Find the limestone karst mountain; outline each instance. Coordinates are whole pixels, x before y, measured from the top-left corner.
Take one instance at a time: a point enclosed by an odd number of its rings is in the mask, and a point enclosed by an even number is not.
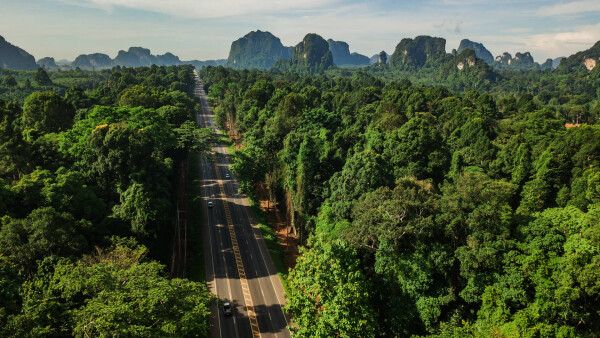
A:
[[[250,69],[254,68],[261,69],[269,69],[280,59],[291,59],[293,52],[292,47],[287,47],[283,46],[279,38],[269,32],[257,30],[249,33],[239,39],[232,42],[226,65],[233,68],[243,68]]]
[[[37,69],[37,65],[34,57],[30,54],[24,50],[6,41],[4,37],[0,36],[0,68],[7,68],[17,70],[33,70]]]
[[[494,63],[494,58],[492,54],[483,44],[472,41],[467,39],[462,39],[457,50],[457,54],[461,53],[468,48],[474,50],[477,57],[481,59],[490,65]]]

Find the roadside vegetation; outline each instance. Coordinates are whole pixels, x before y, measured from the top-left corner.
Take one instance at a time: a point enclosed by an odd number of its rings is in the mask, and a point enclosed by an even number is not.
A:
[[[210,148],[211,133],[199,127],[191,120],[197,105],[193,98],[194,77],[190,66],[154,67],[120,68],[100,72],[101,76],[76,71],[60,73],[32,72],[7,72],[16,79],[18,88],[28,81],[34,83],[31,94],[28,88],[10,93],[11,100],[0,99],[0,336],[184,336],[209,334],[208,305],[212,298],[203,283],[167,276],[174,223],[174,178],[180,162],[187,158],[189,151],[204,152]],[[83,73],[95,83],[94,88],[71,87],[65,90],[62,84],[77,84]]]
[[[222,128],[229,123],[242,138],[242,146],[235,154],[232,167],[244,192],[253,198],[257,184],[264,186],[270,198],[284,208],[289,221],[303,241],[302,254],[287,278],[287,310],[294,316],[296,336],[445,336],[593,336],[600,331],[598,263],[600,259],[600,217],[600,128],[598,122],[597,72],[516,72],[487,82],[471,72],[456,80],[454,92],[431,83],[415,85],[401,76],[409,70],[354,71],[344,75],[329,71],[301,76],[295,73],[237,70],[209,66],[200,73],[215,104],[216,123]]]

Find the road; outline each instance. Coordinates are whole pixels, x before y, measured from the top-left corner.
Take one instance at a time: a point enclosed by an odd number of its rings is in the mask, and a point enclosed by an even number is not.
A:
[[[291,337],[287,327],[289,318],[283,313],[284,290],[246,197],[238,194],[239,183],[235,179],[235,175],[229,171],[230,159],[227,148],[219,144],[214,144],[214,155],[209,159],[200,159],[200,168],[202,180],[202,212],[205,217],[202,230],[205,259],[206,280],[209,290],[218,296],[222,301],[230,301],[234,306],[234,315],[226,318],[220,309],[213,307],[211,320],[213,327],[211,332],[213,337]],[[213,119],[213,114],[197,74],[195,95],[200,98],[202,112],[197,112],[196,119],[201,126],[216,129]],[[209,200],[214,205],[208,208]]]

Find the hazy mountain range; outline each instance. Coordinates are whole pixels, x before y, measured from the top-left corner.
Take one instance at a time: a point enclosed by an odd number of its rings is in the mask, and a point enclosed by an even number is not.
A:
[[[72,62],[68,63],[64,60],[55,61],[53,57],[43,57],[36,62],[33,56],[22,49],[8,42],[0,35],[0,67],[21,70],[34,70],[39,66],[50,70],[74,68],[88,69],[97,68],[110,68],[116,66],[134,67],[156,65],[171,65],[192,64],[197,67],[226,65],[233,68],[256,69],[297,69],[302,65],[312,69],[325,69],[333,65],[355,67],[369,66],[380,62],[379,53],[370,57],[351,51],[347,42],[330,39],[326,40],[316,34],[309,34],[296,46],[284,46],[278,38],[269,32],[257,30],[249,33],[233,42],[227,59],[209,60],[204,61],[196,60],[183,61],[177,56],[168,52],[161,55],[153,55],[149,49],[138,47],[130,47],[127,51],[121,50],[114,59],[103,53],[81,54]],[[415,38],[405,38],[400,41],[392,55],[382,52],[391,66],[402,69],[413,69],[436,63],[445,62],[462,54],[467,49],[473,51],[475,57],[495,69],[511,70],[557,68],[565,57],[545,60],[542,64],[535,61],[529,52],[516,52],[514,56],[507,51],[495,57],[483,44],[466,39],[462,40],[457,48],[450,53],[446,53],[446,39],[427,36],[419,36]],[[589,50],[580,52],[567,59],[568,68],[572,69],[576,63],[585,64],[586,68],[593,69],[598,59],[594,52],[598,44]],[[571,61],[574,56],[585,59],[577,62]],[[328,63],[331,56],[331,65]]]

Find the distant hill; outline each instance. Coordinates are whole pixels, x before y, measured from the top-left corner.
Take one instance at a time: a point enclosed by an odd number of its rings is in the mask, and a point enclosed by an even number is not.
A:
[[[477,78],[492,82],[497,81],[498,75],[488,63],[478,57],[475,51],[470,48],[465,48],[462,52],[454,56],[453,60],[447,62],[444,66],[445,74],[449,74],[456,71],[464,73],[469,73],[473,75],[473,78],[477,77]]]
[[[457,54],[461,53],[468,48],[474,50],[477,57],[481,59],[490,65],[494,63],[494,58],[490,51],[485,48],[483,44],[471,41],[467,39],[462,39],[457,50]]]
[[[302,42],[301,42],[294,47],[292,59],[290,60],[281,59],[274,65],[274,69],[282,71],[293,71],[301,73],[311,73],[320,72],[334,66],[333,57],[328,44],[322,37],[314,33],[310,33],[305,36]]]
[[[37,65],[45,69],[50,70],[58,69],[59,68],[55,61],[53,57],[45,57],[37,61]]]
[[[226,64],[227,60],[228,59],[218,59],[216,60],[207,60],[203,61],[197,60],[182,61],[183,64],[191,64],[195,67],[197,68],[201,68],[207,66],[222,66]]]
[[[72,63],[72,67],[78,67],[84,69],[90,69],[94,67],[101,68],[109,68],[114,66],[115,64],[114,62],[108,55],[100,53],[95,53],[91,54],[83,54],[78,56]]]
[[[533,58],[529,52],[522,53],[518,52],[516,53],[514,59],[509,52],[505,52],[501,55],[496,57],[493,65],[495,69],[518,70],[537,69],[542,68]],[[549,63],[545,62],[543,68],[551,67]]]
[[[72,63],[72,61],[65,59],[60,59],[56,61],[56,64],[60,66],[63,65],[71,65]]]
[[[128,51],[120,50],[117,56],[114,60],[115,64],[122,66],[130,67],[149,66],[153,64],[157,64],[157,60],[156,56],[152,55],[149,49],[144,48],[140,47],[129,47]]]
[[[423,67],[427,62],[435,64],[435,63],[444,62],[446,55],[445,47],[446,43],[446,39],[427,36],[417,36],[415,39],[405,38],[398,44],[390,59],[391,66],[401,69],[411,69]]]
[[[552,69],[553,67],[553,60],[551,59],[547,59],[544,63],[540,65],[540,68],[543,69]]]
[[[566,59],[566,57],[562,56],[557,58],[556,57],[553,61],[552,59],[552,68],[556,69],[559,66],[562,59]]]
[[[292,48],[283,46],[279,38],[268,32],[257,30],[249,33],[232,43],[227,61],[226,66],[234,68],[243,68],[250,69],[254,68],[263,69],[270,69],[276,63],[278,59],[290,59],[293,53]]]
[[[373,55],[370,59],[370,64],[374,64],[379,63],[381,53]],[[386,63],[389,63],[389,58],[390,60],[389,54],[382,52],[385,53],[386,59]]]
[[[163,55],[157,55],[155,64],[159,66],[163,66],[180,65],[182,64],[182,62],[179,58],[179,57],[169,52],[168,52]]]
[[[338,66],[347,65],[359,66],[364,65],[369,65],[370,61],[368,57],[357,53],[350,53],[349,49],[349,45],[343,41],[335,41],[331,39],[328,39],[327,42],[333,58],[334,64]]]
[[[0,35],[0,67],[5,68],[17,70],[34,70],[38,67],[36,63],[35,58],[24,50],[8,42]]]
[[[589,72],[594,71],[598,74],[600,74],[600,41],[598,41],[589,49],[582,51],[570,56],[564,60],[561,61],[558,70],[562,72],[572,72],[579,71],[583,72],[585,71]]]

